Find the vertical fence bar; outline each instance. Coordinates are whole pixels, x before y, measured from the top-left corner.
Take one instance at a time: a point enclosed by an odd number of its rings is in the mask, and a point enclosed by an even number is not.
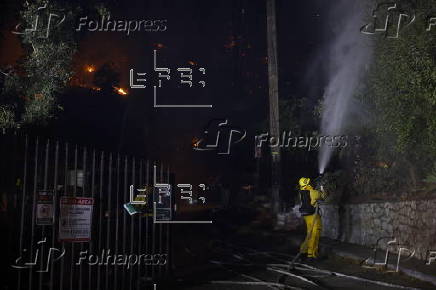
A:
[[[44,170],[44,174],[43,189],[48,192],[48,172],[49,152],[50,142],[51,141],[47,140],[45,154]],[[38,290],[42,290],[42,283],[44,276],[44,272],[39,273],[39,281]],[[41,238],[45,240],[45,225],[42,225],[41,234]],[[41,247],[41,257],[45,257],[44,254],[44,248],[46,247]],[[43,259],[41,259],[40,264],[40,269],[43,269]]]
[[[69,276],[70,274],[70,290],[74,290],[74,265],[75,247],[75,243],[71,241],[71,254],[70,271]],[[78,156],[78,149],[76,144],[74,154],[74,179],[73,196],[76,197],[77,193],[77,176]],[[71,175],[68,176],[71,177]]]
[[[130,216],[130,254],[137,254],[135,253],[134,252],[134,224],[135,226],[134,219],[134,215]],[[135,171],[136,161],[134,157],[132,159],[132,164],[131,181],[134,188],[135,189],[136,189],[135,178]],[[132,281],[134,277],[133,276],[133,269],[129,269],[130,274],[129,285],[129,289],[132,290]]]
[[[55,246],[56,229],[58,224],[58,219],[56,218],[58,215],[57,211],[57,207],[58,199],[57,194],[58,188],[57,190],[58,180],[58,172],[59,150],[59,143],[57,140],[55,150],[55,164],[54,171],[53,192],[53,210],[54,220],[52,228],[52,232],[51,247],[54,248]],[[54,286],[54,268],[52,265],[50,268],[50,290],[53,290]]]
[[[110,222],[112,214],[111,200],[112,192],[112,152],[109,156],[109,169],[108,176],[109,174],[108,187],[108,193],[107,191],[108,196],[107,211],[108,211],[107,222],[106,245],[106,251],[110,251],[110,235],[111,232],[110,227],[111,223]],[[109,284],[109,261],[107,266],[106,264],[106,279],[105,283],[106,285],[106,289],[110,289]],[[110,252],[107,253],[108,256]]]
[[[144,213],[140,213],[138,216],[138,253],[136,254],[142,254],[142,214]],[[139,182],[138,186],[142,188],[144,188],[144,185],[143,180],[144,182],[143,175],[143,161],[144,160],[140,159],[139,164],[139,178],[138,182]],[[138,269],[137,274],[138,280],[141,279],[141,262],[139,261],[138,265]]]
[[[145,220],[145,230],[146,234],[145,237],[145,253],[148,254],[149,254],[149,235],[150,237],[149,230],[149,216],[147,213]],[[147,186],[150,186],[150,164],[149,160],[147,160],[146,165],[146,181],[145,181]],[[145,265],[145,280],[148,282],[149,265]],[[152,197],[151,195],[149,200],[150,201],[152,201]],[[149,194],[152,195],[154,193],[152,192]]]
[[[100,158],[100,170],[99,197],[99,213],[98,234],[98,252],[99,254],[102,250],[102,235],[103,203],[103,186],[104,164],[104,153],[102,150]],[[97,273],[97,288],[95,289],[99,290],[100,289],[101,277],[101,266],[100,268],[98,264]]]
[[[25,139],[25,146],[24,151],[25,149],[24,158],[23,179],[22,198],[21,207],[20,228],[19,249],[19,251],[20,255],[23,251],[23,244],[24,226],[24,222],[25,216],[24,215],[26,200],[26,193],[27,175],[28,146],[29,147],[28,141],[28,137],[26,134]],[[18,273],[17,290],[21,290],[21,271],[18,271]]]
[[[95,199],[95,179],[96,159],[96,152],[94,148],[93,151],[92,157],[91,182],[91,198]],[[92,289],[92,268],[90,264],[88,264],[88,289]],[[93,253],[93,237],[92,237],[89,243],[89,253]],[[94,235],[94,227],[91,226],[91,234]],[[95,208],[97,203],[96,203],[94,199],[94,206]],[[93,215],[92,220],[94,220],[94,210],[92,214]]]
[[[123,204],[127,202],[127,188],[129,188],[129,186],[127,183],[128,160],[128,159],[127,155],[126,157],[125,155],[124,166],[124,188],[123,193],[124,191],[123,200]],[[123,212],[123,235],[122,250],[122,254],[125,255],[126,247],[126,238],[127,232],[126,234],[127,222],[127,214],[125,210]],[[126,287],[125,286],[125,267],[122,267],[122,288]]]
[[[156,249],[156,244],[155,246],[156,240],[156,225],[153,221],[152,224],[152,254],[154,254]],[[157,182],[156,164],[157,163],[153,162],[153,188]],[[151,272],[152,280],[154,283],[155,279],[155,267],[152,262],[151,268]],[[156,202],[155,200],[152,202]],[[155,214],[154,210],[153,213],[154,214]],[[154,205],[153,206],[154,208]]]
[[[35,219],[36,197],[37,188],[38,176],[38,165],[39,143],[39,139],[37,136],[35,146],[34,173],[33,198],[32,207],[31,228],[30,252],[30,257],[33,257],[33,250],[35,234]],[[32,281],[33,276],[32,278],[33,271],[31,269],[29,272],[29,284],[28,289],[31,290],[33,286]]]
[[[159,224],[159,254],[162,254],[163,248],[163,224]],[[161,183],[165,183],[163,176],[163,165],[161,161],[160,166],[160,171],[159,182]],[[162,268],[160,265],[158,268],[158,273],[159,279],[162,278]]]
[[[69,146],[68,148],[68,143],[65,143],[65,159],[64,178],[64,196],[68,195],[67,194],[68,174],[68,160],[69,156],[68,152]],[[60,279],[60,289],[64,289],[63,287],[64,273],[65,263],[65,259],[63,259],[61,260]],[[66,242],[62,241],[62,251],[65,251],[65,243]]]
[[[170,226],[171,228],[171,224],[167,224],[166,227],[166,247],[167,261],[165,267],[165,275],[168,275],[169,273],[169,267],[170,261],[172,257],[172,253],[170,251],[170,238],[171,231]],[[173,201],[176,199],[173,197],[175,194],[175,189],[173,189],[173,196],[171,196],[171,216],[173,219],[173,210],[174,206]],[[170,184],[170,168],[171,167],[167,166],[166,183],[169,184]]]
[[[83,197],[87,196],[85,194],[86,190],[86,186],[87,166],[87,149],[88,148],[84,147],[83,152],[83,159],[82,167],[83,172],[82,187],[82,191],[81,196]],[[83,286],[83,270],[82,263],[80,263],[79,268],[79,290],[82,290]],[[80,251],[83,252],[84,246],[83,242],[81,243],[80,244]],[[91,239],[92,237],[92,225],[91,227]],[[92,216],[91,218],[91,223],[92,221]]]
[[[120,200],[119,196],[120,192],[120,156],[118,152],[117,157],[117,162],[116,177],[117,175],[116,185],[117,189],[116,190],[116,207],[115,205],[116,213],[116,217],[115,236],[115,256],[119,255],[118,254],[119,240],[118,236],[119,230],[119,218]],[[119,266],[115,265],[114,272],[114,289],[118,289],[118,267]]]
[[[74,188],[73,190],[74,194],[74,198],[77,194],[77,176],[78,158],[78,148],[76,144],[75,148],[74,163]]]

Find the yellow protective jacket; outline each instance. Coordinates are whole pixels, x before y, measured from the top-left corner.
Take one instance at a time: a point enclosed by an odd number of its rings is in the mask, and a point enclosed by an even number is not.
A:
[[[315,214],[303,216],[304,220],[306,224],[306,237],[304,241],[300,246],[300,253],[307,254],[307,257],[314,258],[318,257],[319,253],[318,249],[319,241],[321,235],[322,225],[321,216],[315,212]],[[307,186],[300,187],[300,190],[308,190],[310,193],[310,202],[312,206],[316,207],[319,200],[324,200],[327,196],[326,192],[316,190],[309,185],[305,185]]]
[[[325,192],[319,191],[315,189],[310,185],[305,185],[307,186],[300,187],[300,190],[309,190],[310,193],[311,205],[315,207],[318,201],[318,200],[322,200],[326,199],[327,195]]]

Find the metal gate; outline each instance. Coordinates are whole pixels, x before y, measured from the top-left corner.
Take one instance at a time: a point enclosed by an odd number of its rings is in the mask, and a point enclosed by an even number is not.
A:
[[[0,189],[6,197],[7,208],[2,218],[7,226],[9,249],[1,249],[10,264],[8,278],[9,289],[139,289],[153,289],[153,284],[167,277],[171,269],[171,253],[170,224],[154,224],[152,215],[146,214],[130,215],[122,206],[130,201],[129,189],[132,184],[136,188],[151,186],[156,182],[169,184],[169,167],[159,163],[116,153],[100,151],[93,148],[34,137],[2,134],[1,139],[2,181]],[[93,202],[91,214],[90,241],[60,241],[60,228],[64,226],[64,220],[60,221],[62,215],[60,206],[65,197],[75,200],[89,200]],[[77,223],[86,222],[78,218]],[[78,210],[71,206],[73,212]]]

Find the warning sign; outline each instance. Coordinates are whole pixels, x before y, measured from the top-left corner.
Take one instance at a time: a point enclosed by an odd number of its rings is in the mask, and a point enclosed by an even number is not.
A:
[[[60,209],[59,232],[59,241],[78,242],[89,241],[91,238],[92,212],[94,202],[94,198],[76,197],[62,197],[60,200]]]
[[[53,225],[54,219],[54,213],[53,192],[51,191],[39,191],[38,194],[37,198],[36,215],[36,224],[39,225]]]

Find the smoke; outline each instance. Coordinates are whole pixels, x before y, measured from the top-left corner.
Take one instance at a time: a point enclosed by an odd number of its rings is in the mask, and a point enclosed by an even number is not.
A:
[[[364,17],[367,13],[368,6],[362,5],[362,3],[367,1],[353,0],[336,0],[331,3],[336,6],[332,9],[331,21],[334,37],[329,42],[327,49],[327,57],[323,60],[327,62],[327,84],[324,91],[323,100],[323,108],[320,127],[322,136],[335,136],[344,134],[347,126],[350,122],[354,122],[351,117],[351,112],[359,110],[353,101],[353,96],[356,91],[365,69],[365,65],[369,63],[371,56],[371,46],[369,42],[370,37],[359,32],[361,28],[365,23]],[[334,148],[325,145],[320,148],[319,155],[319,172],[323,174],[332,156]]]

